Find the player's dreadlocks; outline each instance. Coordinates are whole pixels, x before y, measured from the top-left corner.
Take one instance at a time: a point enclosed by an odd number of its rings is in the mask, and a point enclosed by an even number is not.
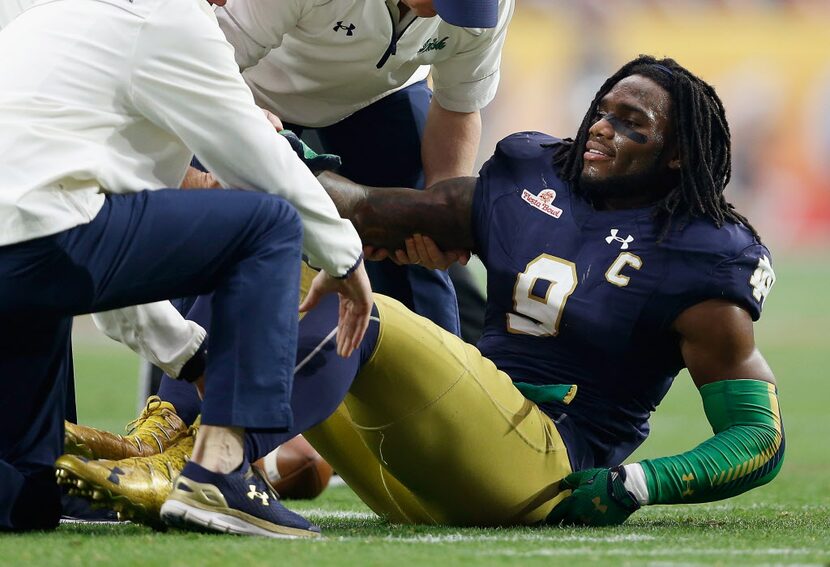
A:
[[[655,219],[662,224],[661,239],[668,233],[674,221],[684,224],[688,217],[709,217],[719,228],[725,222],[742,223],[757,237],[757,233],[745,217],[737,212],[732,204],[725,200],[723,192],[731,176],[731,137],[722,102],[712,87],[670,58],[659,59],[642,55],[628,63],[605,81],[592,102],[580,126],[575,140],[570,144],[560,146],[561,150],[554,156],[554,163],[560,168],[562,177],[571,183],[579,194],[579,180],[583,165],[583,153],[600,101],[621,79],[634,74],[647,77],[665,89],[672,96],[671,116],[677,128],[678,147],[682,162],[681,171],[681,182],[656,204]]]

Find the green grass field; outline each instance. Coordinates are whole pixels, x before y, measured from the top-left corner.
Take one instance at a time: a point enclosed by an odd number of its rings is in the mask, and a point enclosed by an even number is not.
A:
[[[281,541],[172,532],[161,534],[139,526],[62,526],[57,532],[28,535],[0,535],[0,565],[179,565],[184,566],[235,565],[366,565],[559,564],[564,563],[665,564],[830,564],[830,418],[827,410],[830,394],[826,373],[830,356],[825,330],[830,320],[829,261],[813,258],[777,262],[778,281],[757,331],[757,341],[778,377],[787,441],[787,453],[782,473],[770,485],[731,500],[703,505],[647,508],[636,513],[624,527],[600,529],[528,528],[488,530],[387,525],[375,517],[345,486],[333,487],[315,502],[290,504],[323,526],[326,538],[319,541]],[[75,340],[80,421],[117,431],[135,415],[137,360],[120,348],[83,335]],[[652,421],[654,434],[633,458],[677,453],[710,436],[698,397],[688,377],[682,374]]]

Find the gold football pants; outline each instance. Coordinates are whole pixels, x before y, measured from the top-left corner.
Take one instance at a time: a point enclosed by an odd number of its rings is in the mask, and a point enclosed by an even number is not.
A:
[[[358,375],[342,405],[330,419],[304,435],[373,511],[392,522],[490,526],[528,524],[542,521],[561,497],[557,482],[571,472],[566,449],[553,421],[514,387],[510,378],[476,349],[390,298],[375,294],[381,322],[376,350]]]

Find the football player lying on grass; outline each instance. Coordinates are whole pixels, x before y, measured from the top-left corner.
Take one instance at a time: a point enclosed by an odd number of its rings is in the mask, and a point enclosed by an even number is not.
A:
[[[706,502],[730,497],[769,482],[779,471],[785,447],[774,376],[754,343],[753,328],[774,280],[769,253],[748,221],[723,198],[730,175],[730,135],[722,105],[713,88],[670,59],[642,57],[627,63],[600,88],[573,141],[534,133],[515,134],[502,141],[478,177],[443,181],[422,192],[362,187],[327,172],[320,177],[342,215],[353,220],[365,244],[402,261],[440,267],[473,251],[488,268],[486,330],[476,349],[382,295],[374,294],[379,325],[346,363],[337,363],[328,340],[336,322],[336,304],[318,301],[322,283],[315,279],[303,308],[310,311],[300,326],[300,355],[292,405],[297,428],[335,413],[305,435],[372,510],[394,522],[488,525],[532,524],[540,522],[597,525],[619,524],[642,505]],[[714,436],[682,454],[622,465],[649,433],[648,418],[684,366],[697,386]],[[342,405],[293,402],[325,390],[344,391]],[[69,480],[83,477],[84,465],[63,459],[57,463]],[[251,433],[262,452],[280,439]]]

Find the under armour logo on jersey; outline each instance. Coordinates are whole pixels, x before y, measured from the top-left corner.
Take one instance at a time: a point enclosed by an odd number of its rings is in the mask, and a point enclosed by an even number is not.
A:
[[[333,31],[346,30],[346,36],[353,36],[356,28],[354,24],[343,25],[343,21],[338,21],[335,27],[333,27]]]
[[[526,189],[524,189],[521,196],[523,200],[535,208],[554,218],[559,218],[563,211],[559,208],[551,204],[556,196],[556,192],[551,189],[545,189],[541,191],[536,195]]]
[[[263,506],[269,506],[269,495],[264,492],[258,492],[255,485],[251,484],[249,486],[249,491],[246,495],[252,500],[256,499],[254,498],[259,498]]]
[[[610,235],[604,239],[609,244],[616,241],[621,243],[620,249],[625,250],[629,248],[629,244],[634,241],[634,237],[630,235],[625,238],[618,236],[619,229],[614,228],[610,230]]]
[[[767,256],[762,256],[759,260],[756,269],[750,278],[749,283],[753,288],[753,296],[759,303],[763,304],[771,289],[776,280],[775,274],[772,268],[770,260]]]

